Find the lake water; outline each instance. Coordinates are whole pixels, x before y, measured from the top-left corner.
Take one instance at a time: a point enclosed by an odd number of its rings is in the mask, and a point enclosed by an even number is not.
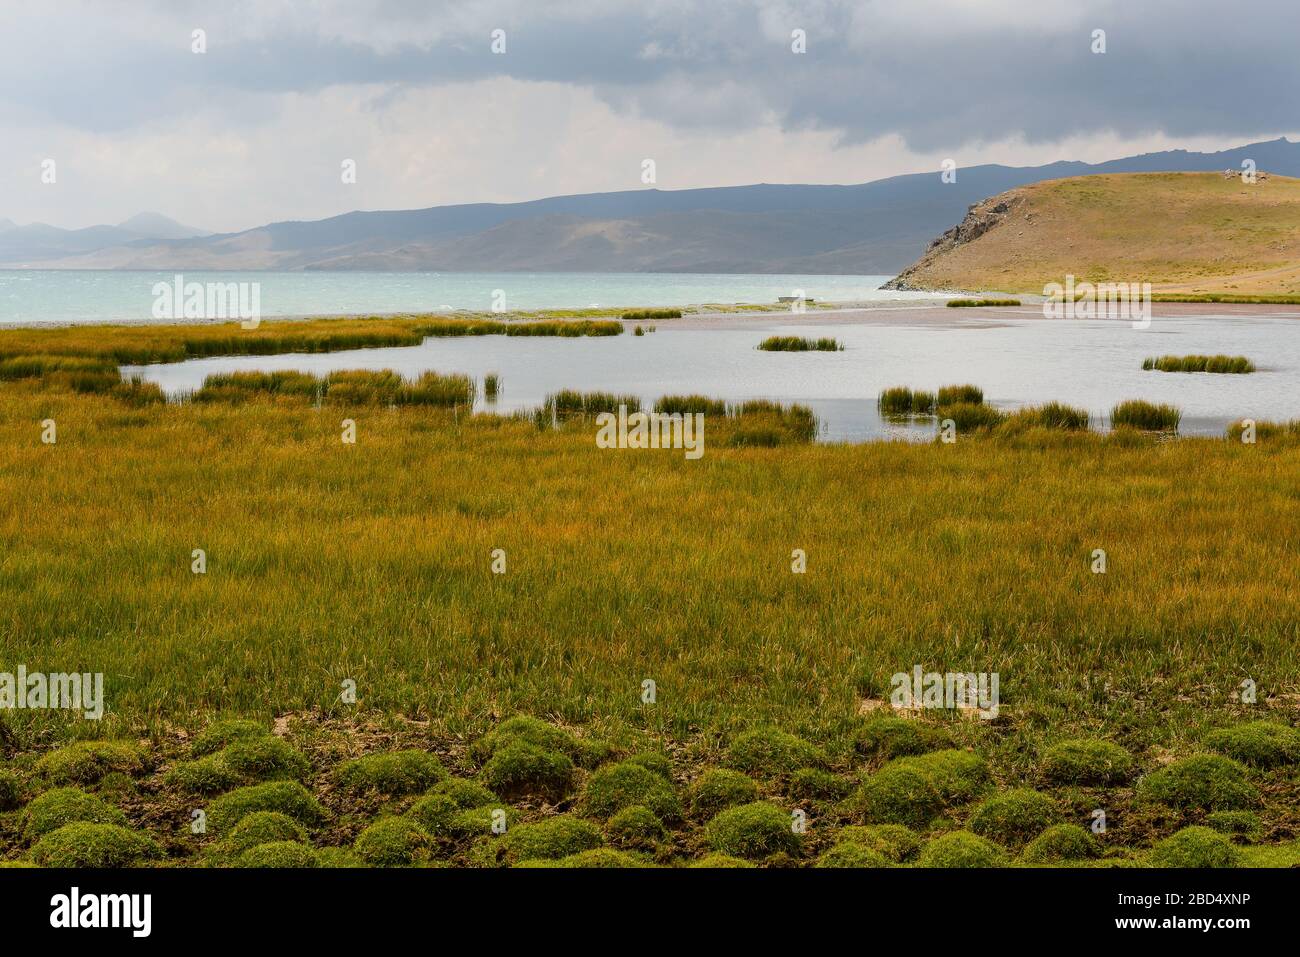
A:
[[[497,336],[429,339],[419,347],[376,349],[328,354],[214,358],[123,370],[157,382],[172,396],[198,388],[209,373],[239,370],[293,369],[318,373],[342,369],[393,369],[411,377],[425,370],[466,373],[479,379],[487,372],[501,373],[504,392],[493,408],[501,411],[537,407],[548,393],[567,388],[637,394],[646,402],[667,394],[700,393],[733,401],[761,397],[811,405],[823,424],[823,441],[859,441],[887,436],[914,437],[933,433],[933,424],[910,428],[881,420],[875,402],[882,389],[900,384],[932,390],[943,384],[971,382],[982,387],[988,400],[1004,410],[1056,399],[1091,411],[1095,427],[1106,428],[1109,409],[1119,400],[1134,398],[1173,403],[1183,411],[1182,434],[1221,434],[1229,422],[1241,417],[1284,419],[1300,417],[1300,314],[1240,315],[1216,313],[1214,305],[1187,309],[1175,319],[1157,315],[1148,330],[1135,330],[1128,322],[1111,320],[1045,320],[1032,308],[953,316],[959,310],[910,306],[820,316],[661,321],[652,335],[572,339]],[[1224,352],[1250,356],[1261,370],[1248,376],[1143,372],[1145,356]],[[837,337],[847,348],[838,353],[767,353],[754,347],[771,334]]]
[[[563,273],[206,272],[184,271],[186,282],[257,283],[263,317],[317,314],[432,312],[446,309],[491,310],[495,290],[502,290],[505,308],[515,310],[666,306],[748,303],[773,304],[782,296],[802,295],[821,301],[903,301],[931,298],[920,294],[879,291],[890,276],[850,276]],[[100,322],[145,321],[151,319],[156,282],[174,283],[176,272],[0,270],[0,324],[27,325]]]

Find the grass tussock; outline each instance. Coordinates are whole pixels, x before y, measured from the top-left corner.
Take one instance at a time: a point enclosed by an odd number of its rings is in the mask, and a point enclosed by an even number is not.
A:
[[[1009,298],[985,298],[979,299],[965,298],[949,299],[946,304],[949,308],[982,307],[997,307],[1018,306],[1022,304],[1020,300]]]
[[[1006,414],[984,403],[958,402],[953,404],[940,406],[937,413],[943,424],[951,422],[959,433],[965,433],[991,430],[1005,420]]]
[[[936,397],[934,393],[911,389],[907,387],[891,387],[881,393],[878,400],[878,407],[882,414],[899,416],[918,415],[933,415],[936,405]]]
[[[1227,430],[1227,438],[1240,443],[1251,433],[1256,441],[1300,438],[1300,419],[1283,422],[1277,422],[1266,420],[1247,420],[1243,419],[1230,424]]]
[[[499,396],[501,387],[501,376],[497,373],[487,373],[484,377],[483,384],[484,396],[487,401],[491,402],[495,402]]]
[[[725,401],[698,394],[689,395],[673,395],[661,397],[654,403],[654,411],[667,414],[703,413],[707,415],[718,416],[723,416],[727,414],[727,405]]]
[[[1153,293],[1152,302],[1250,304],[1280,304],[1295,305],[1300,304],[1300,295],[1288,294],[1241,294],[1207,293],[1186,294],[1178,293]]]
[[[538,415],[548,422],[554,419],[587,418],[604,413],[618,413],[620,407],[625,407],[628,414],[641,411],[641,399],[637,396],[628,394],[624,395],[606,392],[582,392],[575,390],[563,390],[546,397]]]
[[[323,405],[356,406],[472,406],[476,391],[474,381],[467,376],[426,372],[411,381],[390,370],[343,370],[320,376],[296,371],[223,373],[208,376],[199,390],[193,394],[192,401],[200,403],[225,402],[240,402],[259,397],[290,397]]]
[[[941,387],[937,394],[937,405],[941,407],[961,403],[981,404],[984,400],[983,390],[975,385],[965,384],[963,385],[953,385]]]
[[[1037,406],[1026,407],[1009,414],[1002,423],[1002,430],[1008,432],[1017,432],[1029,429],[1045,429],[1071,431],[1086,431],[1089,427],[1091,415],[1085,410],[1054,401]]]
[[[1230,356],[1229,355],[1198,355],[1176,356],[1170,355],[1148,358],[1143,361],[1142,368],[1146,371],[1179,372],[1200,372],[1226,374],[1244,374],[1256,371],[1256,367],[1248,358],[1241,356]]]
[[[1118,404],[1111,410],[1111,423],[1113,428],[1132,428],[1142,431],[1176,433],[1181,419],[1181,411],[1174,406],[1167,404],[1156,404],[1141,400],[1129,400]]]
[[[621,317],[625,321],[640,321],[664,319],[677,319],[682,318],[682,310],[678,308],[663,308],[661,309],[643,309],[624,312]]]
[[[845,347],[836,339],[829,337],[823,337],[816,339],[794,336],[770,336],[762,341],[757,348],[764,351],[802,352],[807,351],[843,351]]]

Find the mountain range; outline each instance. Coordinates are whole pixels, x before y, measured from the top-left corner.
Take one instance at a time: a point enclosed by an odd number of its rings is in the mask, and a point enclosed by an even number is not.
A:
[[[957,169],[955,182],[944,182],[938,171],[897,176],[857,185],[755,185],[665,191],[654,189],[561,196],[520,203],[448,205],[416,210],[357,211],[314,221],[278,222],[235,233],[205,234],[156,214],[143,214],[116,225],[67,230],[41,224],[21,226],[0,219],[0,268],[453,271],[779,273],[893,275],[923,254],[931,240],[959,221],[973,204],[1010,189],[1040,181],[1100,173],[1236,170],[1248,159],[1261,171],[1300,177],[1300,145],[1283,138],[1214,153],[1174,150],[1127,157],[1100,163],[1060,162],[1034,167],[983,165]]]

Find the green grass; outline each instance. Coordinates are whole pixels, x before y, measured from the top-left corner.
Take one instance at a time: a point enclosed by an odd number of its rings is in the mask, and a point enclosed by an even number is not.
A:
[[[1131,428],[1143,431],[1176,433],[1181,419],[1181,412],[1174,406],[1167,404],[1156,404],[1140,400],[1131,400],[1117,404],[1111,411],[1111,423],[1113,428]]]
[[[654,404],[654,411],[666,414],[680,414],[701,413],[714,416],[722,416],[727,414],[727,406],[725,401],[697,394],[690,395],[676,395],[660,397]]]
[[[882,414],[903,416],[912,415],[933,415],[936,403],[935,394],[903,387],[891,387],[881,392],[878,401],[878,407]]]
[[[488,373],[484,375],[483,384],[484,398],[489,402],[495,402],[500,394],[501,386],[501,376],[497,373]]]
[[[807,337],[787,336],[771,336],[766,338],[759,344],[758,348],[763,351],[781,351],[792,352],[815,351],[842,351],[845,347],[836,339],[829,337],[821,337],[815,340]]]
[[[956,385],[944,386],[939,389],[937,395],[937,405],[941,407],[958,403],[966,403],[979,404],[984,402],[984,395],[982,389],[974,385],[968,384],[964,385]]]
[[[471,407],[477,390],[474,381],[465,375],[444,375],[427,371],[411,381],[389,370],[350,370],[332,372],[322,376],[298,372],[236,372],[210,375],[191,397],[194,402],[242,402],[258,395],[287,396],[321,405],[356,406],[402,406]]]
[[[661,309],[646,309],[626,311],[620,317],[625,321],[639,321],[663,319],[675,319],[682,318],[682,310],[678,308],[663,308]]]
[[[1083,431],[1089,429],[1090,415],[1086,410],[1073,407],[1057,402],[1051,402],[1036,406],[1029,406],[1009,414],[1002,423],[1001,430],[1006,433],[1021,431],[1027,429],[1046,429],[1070,431]]]
[[[1162,357],[1148,358],[1143,361],[1142,368],[1146,371],[1179,372],[1198,372],[1240,374],[1255,372],[1256,366],[1246,357],[1221,355],[1197,355],[1177,356],[1167,355]]]
[[[1017,299],[1005,298],[984,298],[978,299],[962,298],[948,300],[945,306],[953,308],[974,307],[994,307],[1021,306],[1021,301]]]
[[[1194,294],[1169,293],[1153,293],[1152,302],[1213,303],[1267,304],[1286,304],[1293,305],[1300,304],[1300,295],[1276,294],[1253,295],[1245,294],[1198,293]]]

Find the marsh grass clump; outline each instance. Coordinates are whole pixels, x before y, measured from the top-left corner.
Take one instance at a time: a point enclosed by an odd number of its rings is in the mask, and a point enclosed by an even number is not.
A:
[[[970,830],[999,844],[1015,847],[1022,845],[1038,835],[1059,819],[1060,813],[1055,803],[1049,796],[1030,789],[1013,789],[992,795],[975,808],[968,825]]]
[[[336,770],[336,778],[342,787],[354,793],[375,792],[389,796],[398,796],[423,792],[447,777],[447,773],[436,755],[415,749],[371,754],[346,762]]]
[[[1069,739],[1050,746],[1044,751],[1042,769],[1047,779],[1055,783],[1088,786],[1108,786],[1122,783],[1131,777],[1134,767],[1133,757],[1124,748],[1111,742],[1094,739]]]
[[[107,774],[117,772],[129,775],[139,775],[144,769],[139,751],[133,743],[121,741],[77,741],[44,755],[36,764],[36,770],[57,785],[81,785],[94,784]]]
[[[1210,731],[1203,739],[1203,743],[1211,749],[1247,765],[1262,768],[1267,768],[1300,762],[1300,732],[1289,726],[1269,721],[1255,721]]]
[[[654,411],[665,414],[685,414],[702,413],[707,415],[721,417],[727,415],[727,403],[723,400],[710,398],[704,395],[692,394],[663,396],[654,403]]]
[[[669,835],[661,820],[653,811],[641,805],[632,805],[621,810],[612,816],[606,824],[606,833],[611,844],[617,847],[626,849],[652,851]]]
[[[24,834],[29,841],[69,824],[76,823],[111,824],[124,826],[128,823],[125,816],[119,809],[108,804],[99,797],[73,787],[64,787],[47,791],[30,800],[24,812]]]
[[[257,811],[247,815],[234,826],[229,835],[219,845],[221,853],[234,858],[255,847],[269,843],[291,841],[305,844],[307,838],[306,831],[298,822],[284,814],[272,811]]]
[[[1111,410],[1111,420],[1112,428],[1132,428],[1142,431],[1176,433],[1181,419],[1181,412],[1174,406],[1167,404],[1156,404],[1141,400],[1129,400],[1118,404]]]
[[[1138,783],[1136,793],[1139,800],[1162,804],[1185,810],[1214,811],[1240,809],[1254,805],[1258,800],[1257,788],[1249,781],[1246,768],[1235,760],[1218,755],[1201,754],[1179,760],[1145,776]]]
[[[1293,420],[1285,422],[1276,422],[1264,420],[1252,420],[1255,441],[1260,441],[1284,437],[1295,438],[1300,437],[1300,420]],[[1227,437],[1235,442],[1241,442],[1246,433],[1247,427],[1247,420],[1239,420],[1230,424],[1227,430]]]
[[[1004,866],[1009,862],[1005,851],[993,842],[967,831],[954,831],[931,840],[922,848],[917,860],[917,866],[924,868],[987,868]]]
[[[898,757],[909,756],[952,747],[952,737],[945,729],[930,723],[888,715],[874,718],[868,721],[855,736],[855,749],[863,754],[888,760]]]
[[[556,751],[549,751],[523,740],[517,740],[500,747],[484,765],[481,773],[486,786],[509,800],[524,798],[539,798],[554,802],[567,795],[572,786],[575,772],[573,763],[567,755]]]
[[[705,771],[689,788],[688,796],[691,815],[699,820],[707,820],[728,807],[751,803],[758,799],[758,787],[751,778],[739,772],[721,768],[714,768]]]
[[[600,831],[591,823],[582,819],[569,816],[556,816],[536,823],[521,825],[509,830],[494,842],[501,850],[507,860],[513,863],[526,860],[555,860],[584,851],[600,847],[603,841]]]
[[[191,744],[191,753],[197,757],[211,754],[222,749],[235,740],[245,738],[270,736],[270,731],[260,722],[248,720],[226,720],[212,723],[195,736]]]
[[[984,403],[984,395],[982,389],[977,386],[968,384],[952,385],[940,387],[937,393],[936,403],[938,407],[948,406],[958,404],[974,404],[978,405]]]
[[[818,748],[800,738],[775,728],[767,727],[744,732],[734,739],[729,749],[727,761],[728,765],[743,772],[773,776],[786,775],[800,768],[824,766],[827,758]]]
[[[605,392],[593,392],[585,393],[574,390],[563,390],[547,396],[540,411],[548,422],[553,417],[560,420],[594,417],[603,413],[618,413],[621,406],[626,408],[628,415],[641,411],[641,400],[637,395],[622,395]]]
[[[1090,424],[1090,414],[1085,410],[1054,401],[1040,405],[1022,408],[1006,416],[1000,428],[1003,432],[1017,432],[1025,429],[1036,428],[1070,431],[1086,431]]]
[[[1204,826],[1192,826],[1183,829],[1156,844],[1149,853],[1148,860],[1151,866],[1165,868],[1229,868],[1241,865],[1241,854],[1228,839],[1216,831]]]
[[[1021,306],[1021,300],[1009,298],[985,298],[981,299],[963,298],[949,299],[945,305],[952,308],[975,307],[994,307]]]
[[[495,402],[498,398],[500,392],[501,382],[501,378],[499,374],[494,372],[485,374],[483,381],[484,399],[489,402]]]
[[[981,403],[959,402],[951,405],[942,405],[938,407],[936,414],[945,424],[950,420],[959,432],[988,431],[1001,424],[1006,418],[1005,414],[989,405]]]
[[[936,406],[936,394],[903,387],[891,387],[881,392],[878,401],[878,408],[883,415],[904,416],[926,416],[934,414]]]
[[[800,352],[811,351],[822,351],[831,352],[844,350],[844,345],[832,337],[821,337],[816,339],[794,336],[770,336],[761,341],[757,348],[764,351]]]
[[[208,808],[208,821],[216,833],[223,833],[231,829],[247,815],[257,811],[278,811],[308,827],[318,824],[327,817],[326,811],[306,788],[296,781],[274,781],[240,788],[222,795],[211,802]]]
[[[649,309],[631,310],[623,313],[621,319],[625,321],[639,321],[665,319],[677,319],[682,318],[682,309],[670,308],[663,309]]]
[[[353,845],[353,852],[368,865],[376,867],[408,866],[429,857],[431,845],[430,835],[414,820],[406,817],[386,817],[366,828],[356,839]]]
[[[645,806],[661,819],[674,820],[680,817],[680,805],[672,784],[662,776],[640,765],[625,762],[600,768],[590,776],[579,804],[580,809],[585,815],[607,818],[619,811],[635,805]]]
[[[44,835],[32,848],[32,858],[39,866],[51,868],[115,868],[129,866],[143,859],[161,857],[161,849],[151,838],[114,823],[94,823],[82,821],[65,825]]]
[[[1045,864],[1098,858],[1101,853],[1100,845],[1089,831],[1076,824],[1062,823],[1049,827],[1028,843],[1022,855],[1025,862]]]
[[[237,866],[241,868],[260,868],[289,869],[314,868],[320,866],[316,851],[302,842],[293,840],[283,840],[264,843],[248,849],[238,857]]]
[[[389,406],[472,407],[476,392],[475,382],[466,375],[445,375],[429,371],[411,381],[390,370],[339,370],[320,377],[307,373],[289,371],[273,372],[240,372],[213,374],[205,378],[203,385],[192,395],[191,400],[200,403],[223,402],[240,402],[256,397],[289,397],[299,401],[340,406]]]
[[[1199,355],[1175,356],[1169,355],[1145,359],[1142,365],[1143,371],[1182,372],[1200,372],[1222,374],[1244,374],[1256,371],[1256,367],[1248,358],[1241,356],[1220,355]]]
[[[705,834],[709,844],[715,851],[746,859],[762,859],[778,853],[797,854],[801,845],[800,835],[793,831],[791,814],[771,803],[760,801],[723,810],[706,825]]]
[[[792,443],[799,444],[811,442],[816,437],[819,427],[818,419],[809,407],[797,403],[787,405],[763,399],[745,401],[729,407],[726,426],[729,431],[726,444],[732,447],[776,447]]]

